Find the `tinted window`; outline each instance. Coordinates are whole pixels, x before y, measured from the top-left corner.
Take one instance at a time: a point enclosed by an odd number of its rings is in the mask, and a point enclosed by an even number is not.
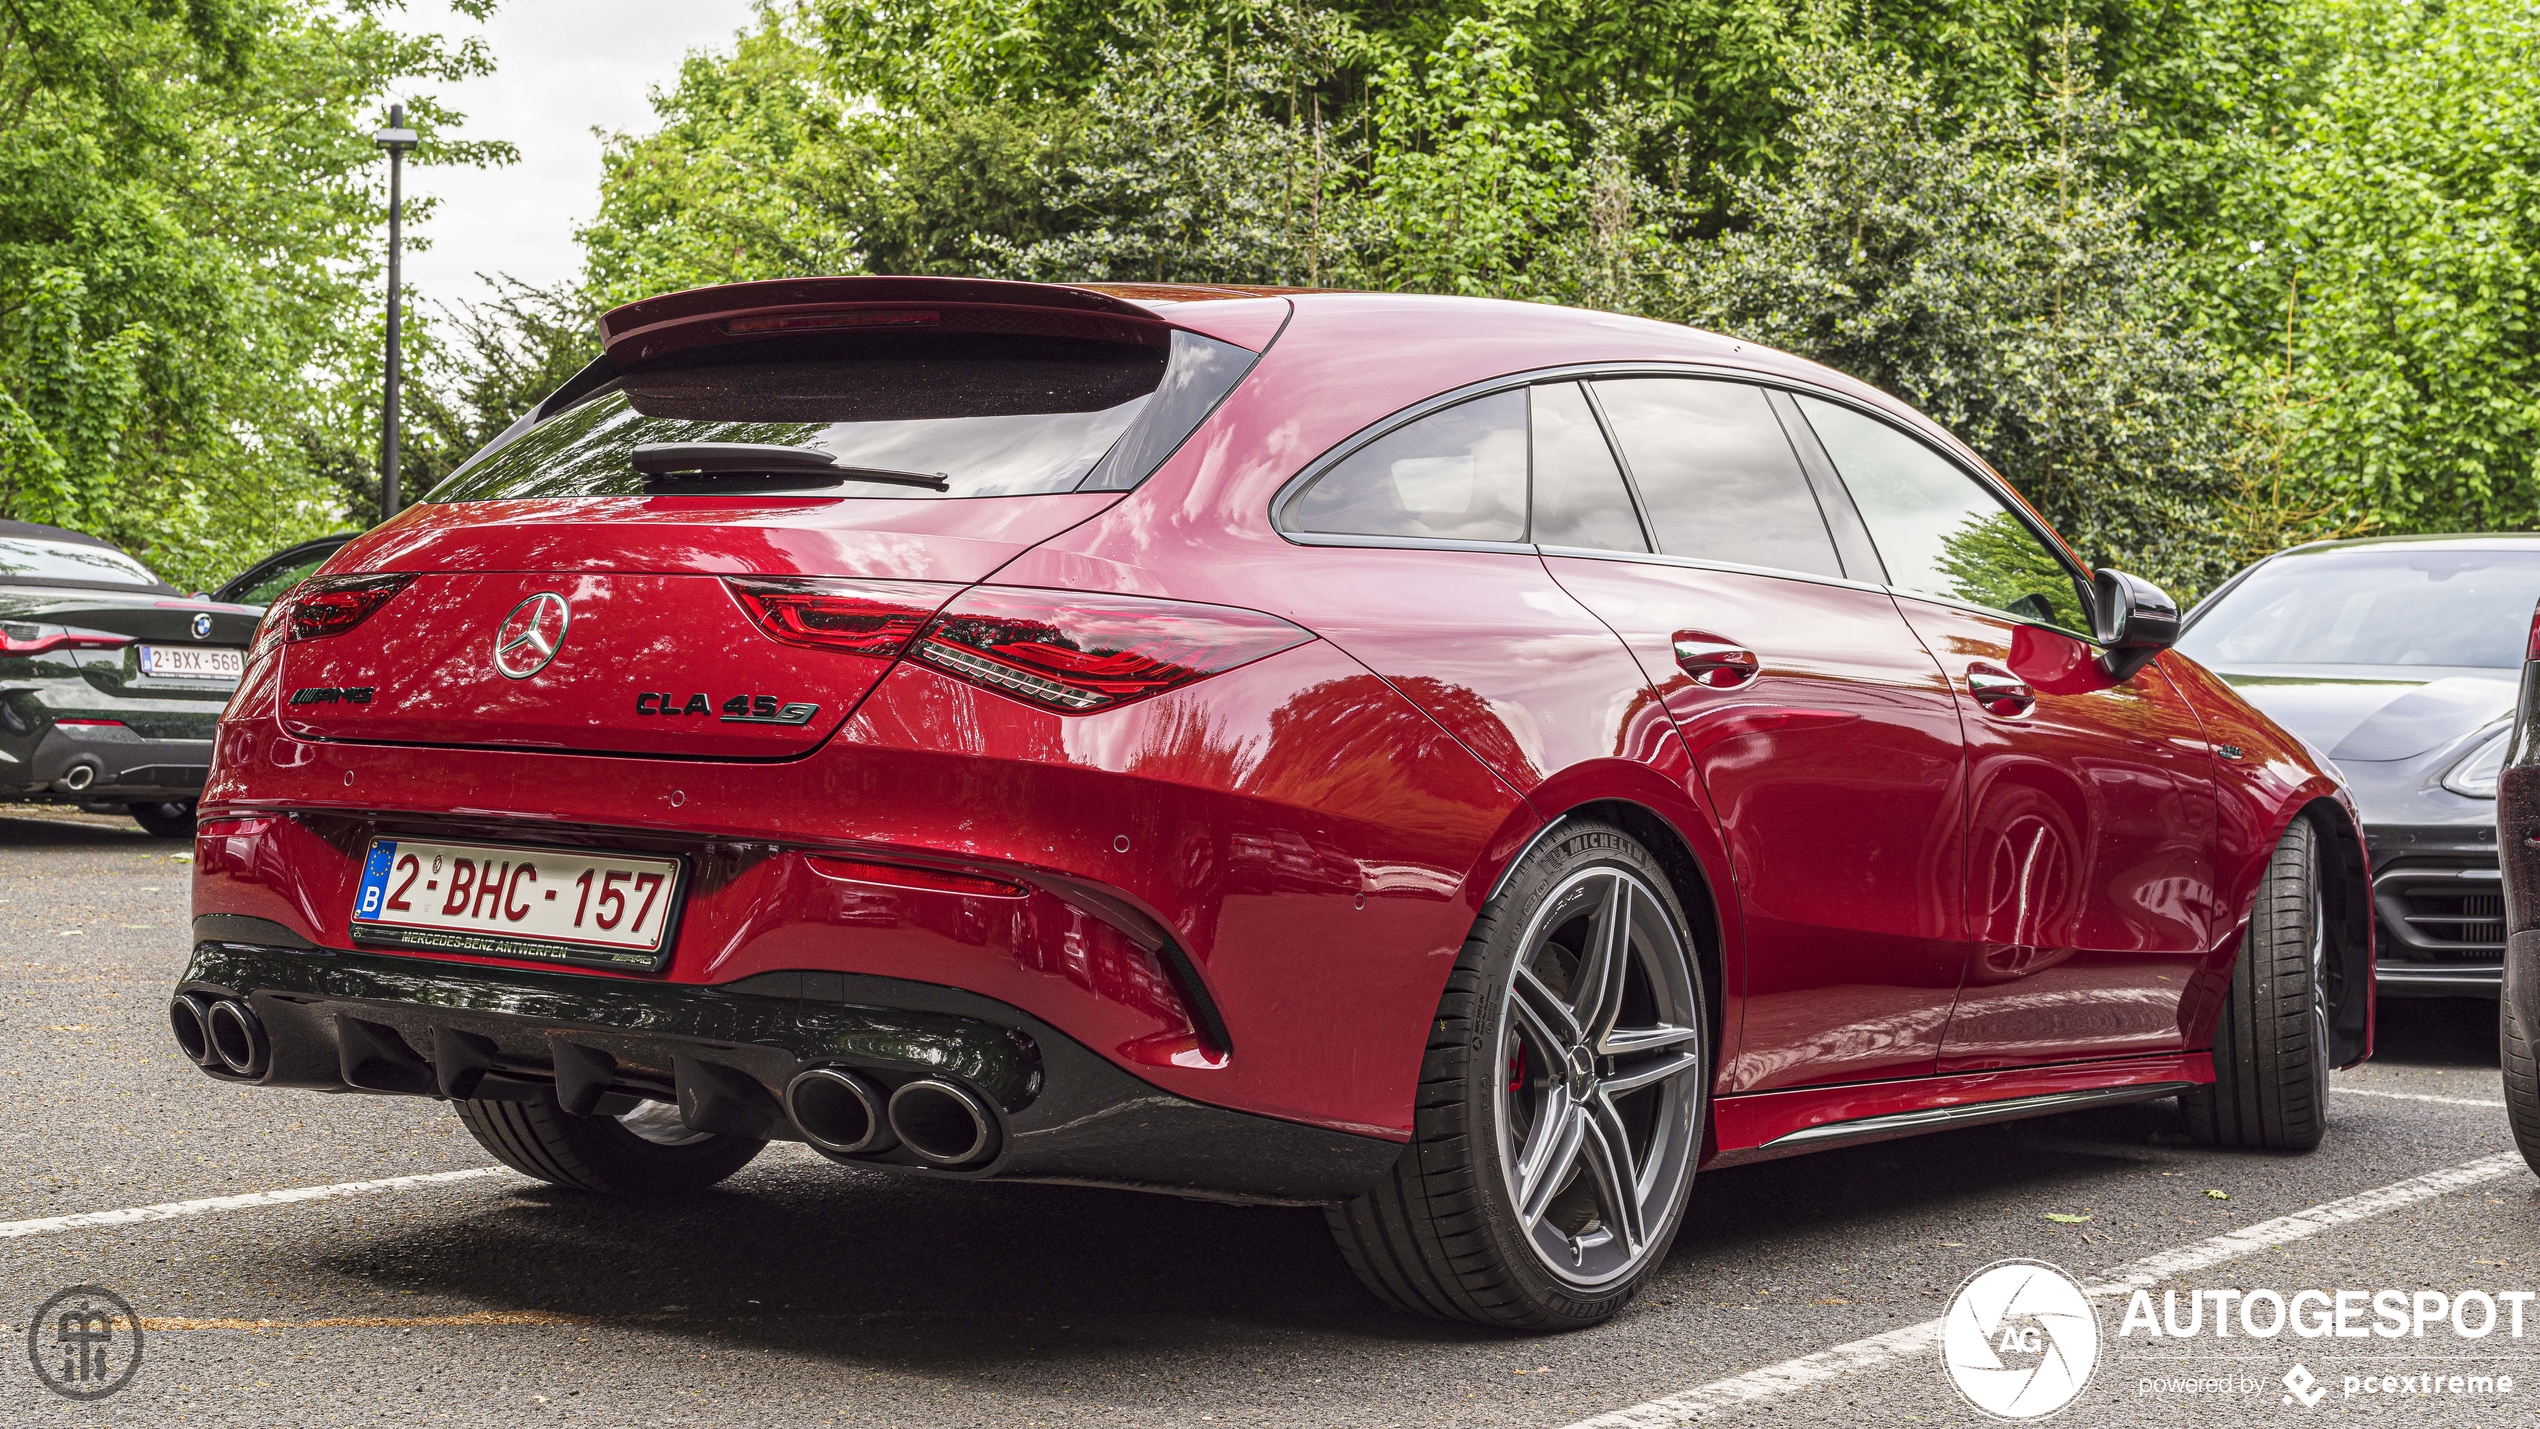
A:
[[[267,605],[315,572],[334,552],[326,551],[312,554],[259,575],[252,584],[236,589],[224,588],[217,598],[231,603]]]
[[[1803,395],[1796,400],[1841,475],[1869,531],[1893,585],[1907,590],[1960,600],[2077,632],[2088,631],[2078,588],[2068,567],[2028,526],[1964,470],[1923,443],[1872,417]]]
[[[2199,615],[2178,646],[2193,658],[2212,665],[2301,664],[2515,668],[2522,664],[2535,603],[2540,601],[2540,552],[2479,550],[2432,545],[2352,549],[2278,559],[2260,567]]]
[[[101,545],[0,536],[0,581],[17,584],[38,584],[61,582],[159,587],[163,583],[136,560],[116,549]]]
[[[1673,378],[1604,379],[1593,384],[1648,511],[1662,553],[1837,576],[1843,574],[1830,535],[1792,447],[1762,390],[1746,384]]]
[[[1283,517],[1286,528],[1305,533],[1515,542],[1524,540],[1527,526],[1528,394],[1519,390],[1490,395],[1433,413],[1360,449],[1289,501]]]
[[[632,449],[644,443],[734,442],[776,444],[824,450],[841,465],[945,476],[949,490],[813,477],[816,494],[907,499],[994,496],[1133,486],[1180,443],[1250,365],[1253,353],[1208,339],[1176,332],[1168,346],[974,333],[940,333],[758,343],[709,349],[671,365],[630,372],[463,468],[428,497],[431,502],[631,494],[664,488],[632,470]],[[682,477],[680,490],[750,489],[745,481],[707,482]],[[788,478],[784,490],[804,490],[803,478]]]
[[[1615,458],[1581,388],[1574,382],[1532,387],[1533,512],[1532,539],[1539,544],[1603,550],[1645,552],[1649,548]]]

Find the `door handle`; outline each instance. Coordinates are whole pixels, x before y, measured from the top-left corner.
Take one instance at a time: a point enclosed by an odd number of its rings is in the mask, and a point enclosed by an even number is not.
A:
[[[2018,716],[2029,712],[2037,702],[2034,691],[2024,680],[2000,666],[1979,662],[1968,665],[1966,677],[1968,694],[1987,712],[1999,716]]]
[[[1749,683],[1760,674],[1760,660],[1753,651],[1710,633],[1699,631],[1679,631],[1672,636],[1673,653],[1678,666],[1698,684],[1715,689],[1734,689]]]

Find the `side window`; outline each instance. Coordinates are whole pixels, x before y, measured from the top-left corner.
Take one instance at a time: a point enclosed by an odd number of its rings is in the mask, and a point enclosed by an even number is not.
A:
[[[1533,495],[1532,540],[1541,545],[1645,553],[1649,547],[1615,458],[1581,388],[1573,381],[1532,387]]]
[[[1798,403],[1852,495],[1892,581],[1899,588],[1967,602],[2079,633],[2089,629],[2077,584],[2069,568],[2016,514],[1952,461],[1884,422],[1816,398],[1799,396]]]
[[[1600,380],[1592,384],[1650,515],[1660,550],[1667,554],[1835,576],[1844,574],[1828,529],[1789,440],[1762,389],[1742,383],[1667,377]]]
[[[1345,459],[1289,501],[1281,517],[1286,528],[1302,533],[1513,542],[1526,540],[1528,471],[1528,399],[1523,389],[1492,394],[1433,413],[1387,435]]]

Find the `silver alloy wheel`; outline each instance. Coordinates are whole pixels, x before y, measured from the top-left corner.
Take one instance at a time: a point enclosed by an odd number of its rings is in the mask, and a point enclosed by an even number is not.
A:
[[[662,1146],[683,1146],[706,1140],[712,1134],[692,1129],[683,1122],[675,1105],[667,1102],[647,1100],[640,1103],[637,1108],[618,1117],[619,1124],[645,1141]]]
[[[1503,996],[1496,1039],[1495,1120],[1501,1170],[1522,1231],[1543,1265],[1562,1281],[1581,1289],[1613,1283],[1642,1267],[1690,1180],[1698,1147],[1707,1045],[1687,949],[1655,892],[1626,870],[1599,866],[1577,872],[1556,887],[1528,929]]]

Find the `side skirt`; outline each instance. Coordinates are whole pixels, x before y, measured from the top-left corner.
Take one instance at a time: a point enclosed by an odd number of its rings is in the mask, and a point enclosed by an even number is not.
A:
[[[1718,1148],[1705,1166],[1733,1166],[1811,1151],[2022,1118],[2173,1096],[2214,1079],[2210,1052],[2200,1052],[1844,1086],[1799,1089],[1717,1099],[1712,1112]]]

